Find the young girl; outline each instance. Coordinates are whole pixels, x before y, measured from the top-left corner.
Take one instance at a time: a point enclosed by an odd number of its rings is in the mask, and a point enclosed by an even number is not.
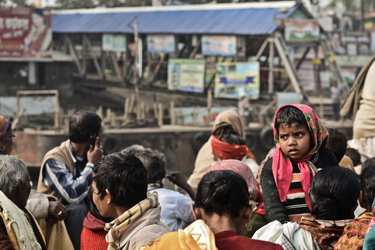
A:
[[[310,215],[311,205],[308,197],[308,193],[311,183],[313,177],[318,170],[326,167],[338,165],[337,159],[325,146],[328,140],[328,132],[321,123],[316,113],[311,107],[301,104],[283,105],[276,111],[274,122],[274,139],[277,147],[273,151],[264,165],[260,179],[263,195],[265,211],[270,221],[277,220],[281,222],[294,221],[299,221],[301,217]]]

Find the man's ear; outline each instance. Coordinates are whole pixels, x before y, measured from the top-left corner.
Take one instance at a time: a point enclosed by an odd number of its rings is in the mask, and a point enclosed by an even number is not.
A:
[[[0,151],[4,151],[5,149],[5,144],[4,146],[3,141],[0,140]]]
[[[113,200],[113,196],[109,190],[107,189],[105,190],[107,195],[106,195],[105,199],[107,200],[107,204],[110,204]]]
[[[202,215],[200,210],[199,208],[195,208],[194,205],[195,204],[190,204],[190,209],[191,209],[194,216],[195,220],[199,220],[202,219]]]

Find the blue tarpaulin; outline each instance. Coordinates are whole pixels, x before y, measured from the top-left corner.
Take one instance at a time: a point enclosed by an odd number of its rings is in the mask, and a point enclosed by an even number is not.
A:
[[[115,11],[111,14],[108,10],[104,13],[77,12],[79,13],[63,12],[58,12],[52,15],[52,32],[64,33],[133,33],[133,18],[137,15],[139,33],[148,34],[215,34],[248,35],[267,35],[272,33],[277,29],[278,25],[277,19],[286,18],[298,8],[300,4],[297,4],[285,11],[280,12],[281,8],[276,7],[224,9],[185,10],[181,8],[177,10],[172,10],[164,11],[159,9],[154,11],[142,11],[142,8],[137,8],[138,11],[127,11],[123,12]]]

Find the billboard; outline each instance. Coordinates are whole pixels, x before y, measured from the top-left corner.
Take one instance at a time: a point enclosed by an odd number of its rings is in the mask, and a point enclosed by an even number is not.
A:
[[[363,32],[349,31],[347,32],[331,32],[331,43],[333,51],[336,55],[343,56],[372,56],[371,45],[371,36],[369,32]]]
[[[192,92],[203,93],[204,89],[205,60],[197,59],[169,59],[168,64],[168,89],[173,90],[178,90]]]
[[[50,10],[35,9],[29,8],[0,8],[0,58],[4,59],[4,58],[12,60],[21,58],[25,60],[36,61],[47,61],[52,59],[52,41],[51,18]]]
[[[147,35],[147,52],[152,53],[161,53],[174,54],[175,52],[175,39],[174,35]]]
[[[209,56],[235,56],[236,52],[236,36],[202,36],[202,55]]]
[[[320,31],[320,27],[318,21],[313,19],[307,20],[286,19],[285,24],[285,37],[286,41],[300,42],[309,41],[315,41],[319,40]]]
[[[215,79],[215,98],[221,98],[238,99],[241,95],[245,94],[248,98],[253,100],[259,98],[260,91],[259,70],[259,62],[250,62],[248,63],[217,63],[216,65],[217,73]]]
[[[102,47],[103,51],[115,51],[124,52],[126,49],[126,36],[124,35],[105,34],[104,34],[102,36]]]

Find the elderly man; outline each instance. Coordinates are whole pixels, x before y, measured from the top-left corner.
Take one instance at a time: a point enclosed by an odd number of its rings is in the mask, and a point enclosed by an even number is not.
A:
[[[0,239],[0,249],[4,250],[25,249],[35,250],[46,249],[45,243],[39,227],[33,216],[25,207],[31,190],[30,177],[25,163],[16,156],[0,155]]]
[[[69,139],[65,141],[59,146],[49,151],[43,159],[38,184],[38,191],[42,193],[54,195],[66,206],[66,217],[65,222],[69,235],[76,250],[80,248],[80,236],[83,228],[82,224],[87,212],[88,201],[86,201],[88,190],[92,182],[92,167],[102,158],[103,150],[100,142],[101,126],[101,118],[93,112],[83,111],[79,111],[70,118],[69,127]]]

